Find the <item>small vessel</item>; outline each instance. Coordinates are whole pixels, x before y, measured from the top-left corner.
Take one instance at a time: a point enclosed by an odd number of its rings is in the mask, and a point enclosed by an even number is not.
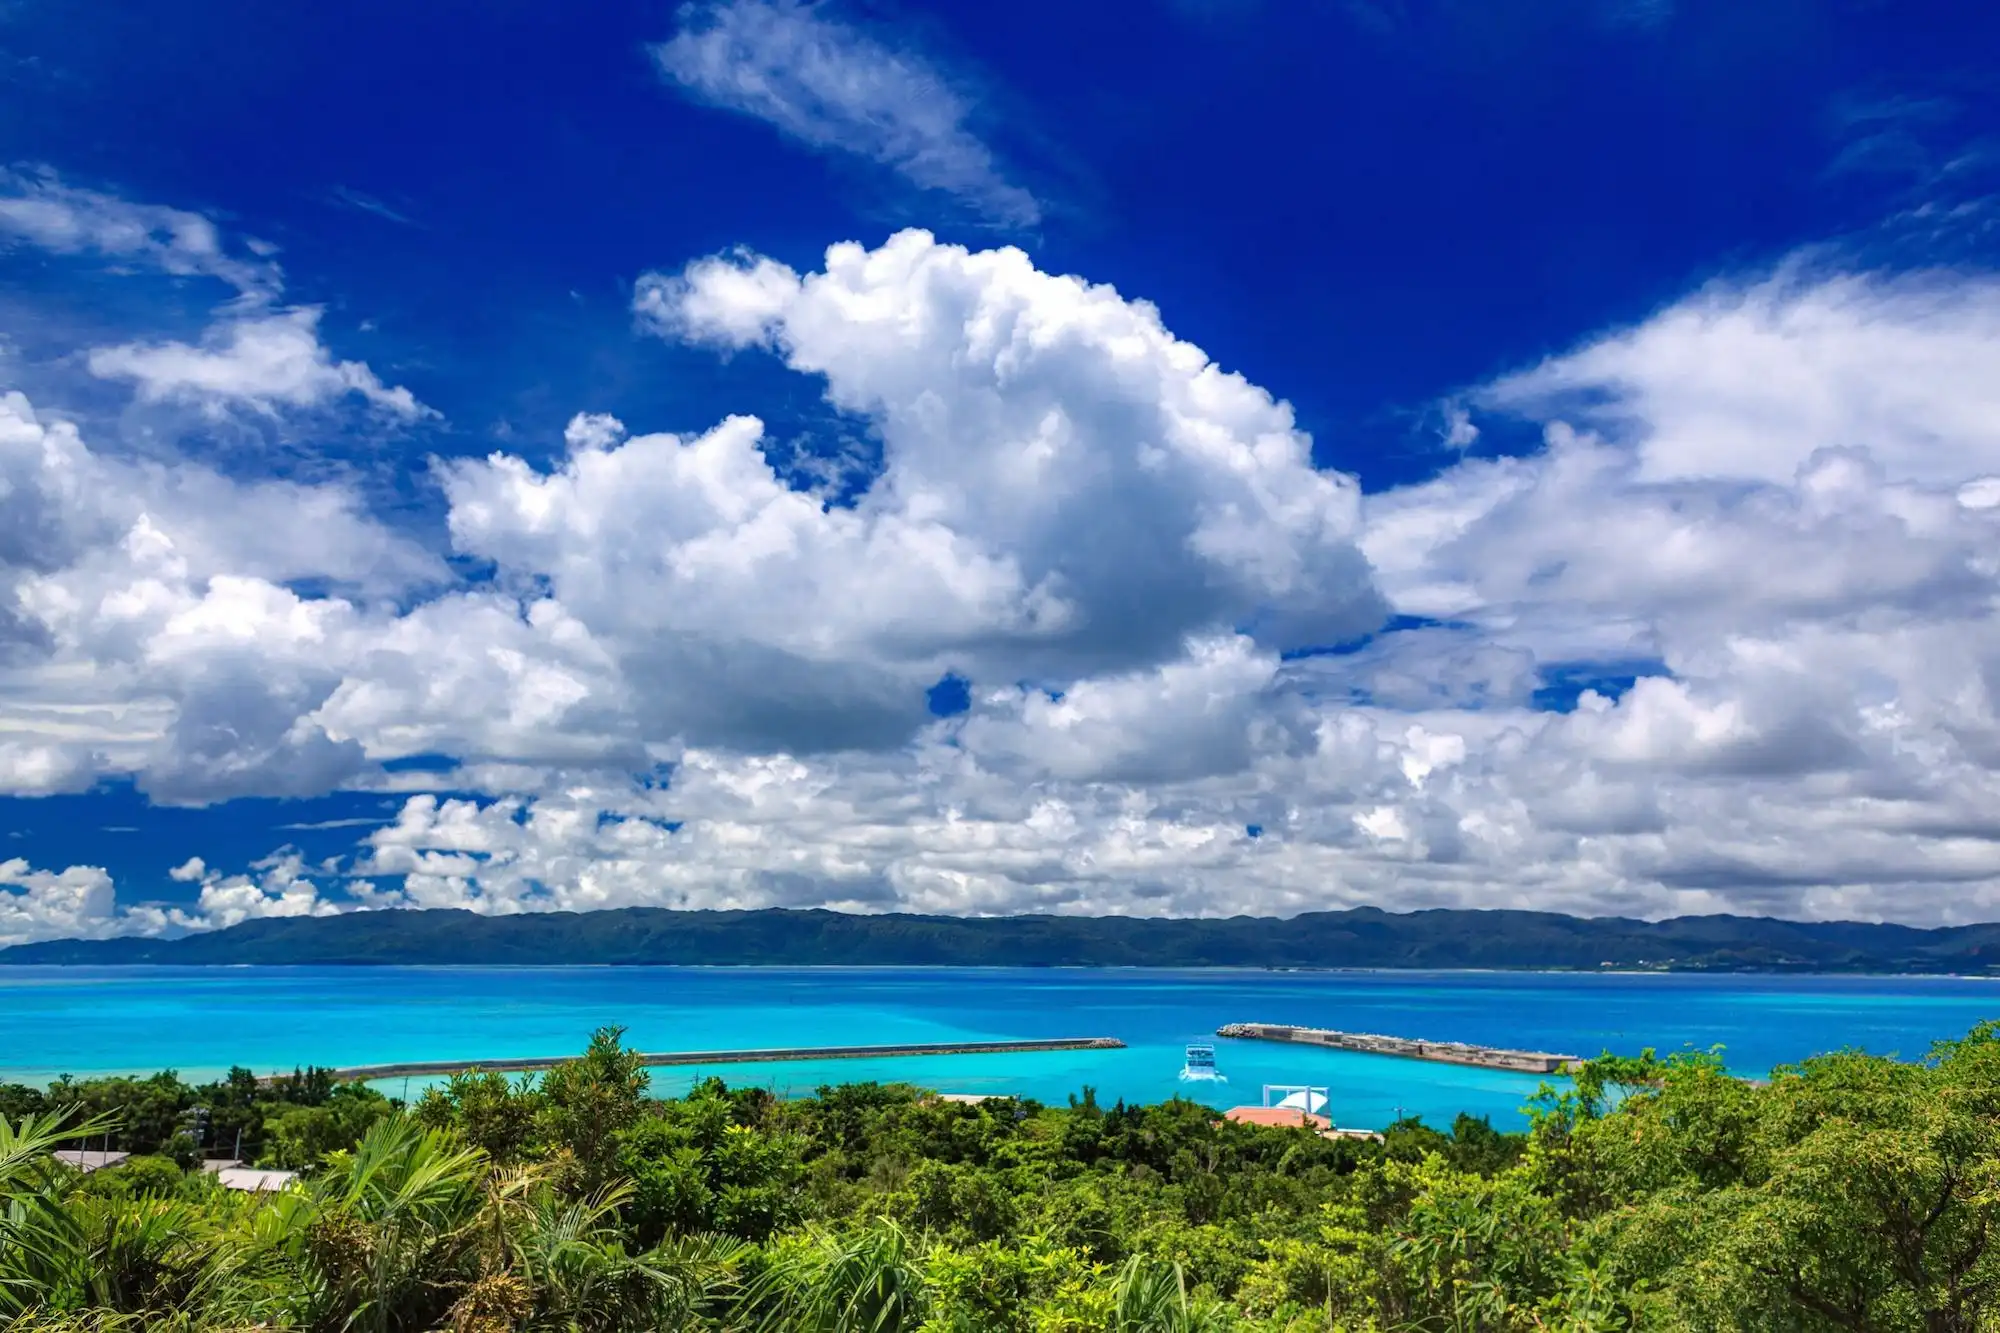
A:
[[[1185,1047],[1185,1064],[1179,1075],[1180,1081],[1228,1082],[1216,1066],[1214,1048],[1207,1044],[1190,1044]]]

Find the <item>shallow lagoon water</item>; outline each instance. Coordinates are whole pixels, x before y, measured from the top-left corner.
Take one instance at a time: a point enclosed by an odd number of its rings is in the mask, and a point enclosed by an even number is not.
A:
[[[1254,1042],[1215,1042],[1227,1085],[1179,1082],[1183,1048],[1232,1020],[1290,1023],[1587,1054],[1722,1046],[1731,1069],[1751,1077],[1814,1053],[1848,1046],[1910,1058],[2000,1012],[2000,988],[1988,980],[1944,978],[1431,972],[1275,972],[1226,970],[855,968],[15,968],[0,968],[0,1081],[45,1082],[61,1073],[150,1072],[164,1067],[203,1078],[240,1063],[264,1073],[298,1066],[559,1055],[579,1050],[594,1027],[618,1023],[641,1050],[686,1050],[1079,1036],[1117,1036],[1126,1050],[817,1061],[654,1069],[655,1090],[672,1095],[710,1074],[792,1095],[838,1081],[907,1081],[949,1092],[1020,1094],[1059,1104],[1089,1084],[1102,1100],[1154,1101],[1178,1094],[1219,1106],[1258,1102],[1265,1082],[1326,1085],[1337,1123],[1371,1128],[1409,1112],[1443,1125],[1462,1109],[1514,1126],[1541,1080],[1531,1076]]]

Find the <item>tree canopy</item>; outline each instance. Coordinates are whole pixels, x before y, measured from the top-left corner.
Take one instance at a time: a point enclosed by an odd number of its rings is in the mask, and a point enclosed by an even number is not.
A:
[[[311,1071],[263,1083],[244,1074],[195,1088],[170,1075],[0,1088],[0,1316],[19,1328],[460,1330],[779,1329],[946,1333],[1241,1329],[1510,1333],[1515,1330],[1968,1333],[2000,1329],[2000,1032],[1988,1024],[1910,1064],[1851,1052],[1814,1057],[1754,1085],[1728,1075],[1718,1055],[1602,1057],[1538,1097],[1521,1135],[1463,1115],[1449,1129],[1402,1121],[1375,1143],[1231,1123],[1193,1102],[1102,1106],[1087,1092],[1062,1108],[1009,1099],[951,1103],[907,1086],[846,1085],[794,1102],[709,1080],[681,1099],[656,1099],[616,1029],[597,1033],[584,1055],[540,1077],[469,1072],[440,1083],[409,1108]],[[298,1185],[271,1196],[233,1195],[187,1164],[240,1141],[248,1158],[302,1170]],[[50,1148],[83,1141],[134,1152],[121,1166],[82,1175],[53,1160]]]

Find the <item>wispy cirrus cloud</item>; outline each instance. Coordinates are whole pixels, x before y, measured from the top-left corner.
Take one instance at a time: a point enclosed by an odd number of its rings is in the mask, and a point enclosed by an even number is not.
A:
[[[376,197],[344,185],[336,185],[329,192],[329,198],[336,205],[406,227],[422,228],[423,224],[407,214]]]
[[[113,194],[68,185],[48,167],[16,172],[0,167],[0,231],[53,253],[98,256],[117,262],[137,263],[172,275],[210,277],[233,287],[246,298],[271,298],[283,287],[281,271],[260,245],[247,244],[248,256],[230,252],[216,223],[202,214],[168,206],[131,201]]]
[[[103,262],[114,270],[142,270],[214,281],[235,291],[197,342],[136,341],[88,349],[82,361],[96,378],[132,382],[142,402],[190,402],[215,415],[236,407],[269,414],[284,408],[315,408],[355,395],[390,416],[410,421],[438,416],[406,388],[387,384],[364,362],[337,359],[320,337],[321,306],[282,304],[286,284],[271,247],[247,238],[233,244],[213,219],[201,213],[67,184],[52,168],[0,169],[0,236],[53,254]],[[377,205],[369,211],[409,222]],[[345,202],[364,208],[364,196],[354,196]]]
[[[1039,222],[1043,207],[1032,193],[1008,180],[991,148],[970,128],[974,107],[939,66],[915,50],[893,48],[829,14],[824,6],[792,0],[729,0],[684,8],[678,33],[651,49],[661,73],[692,98],[764,121],[813,150],[863,157],[893,171],[916,186],[950,195],[997,224],[1026,227]]]

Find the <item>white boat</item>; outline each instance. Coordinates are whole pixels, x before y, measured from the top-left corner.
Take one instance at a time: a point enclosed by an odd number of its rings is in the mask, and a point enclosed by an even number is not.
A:
[[[1213,1045],[1191,1044],[1185,1047],[1185,1064],[1179,1075],[1180,1081],[1228,1082],[1216,1065]]]

